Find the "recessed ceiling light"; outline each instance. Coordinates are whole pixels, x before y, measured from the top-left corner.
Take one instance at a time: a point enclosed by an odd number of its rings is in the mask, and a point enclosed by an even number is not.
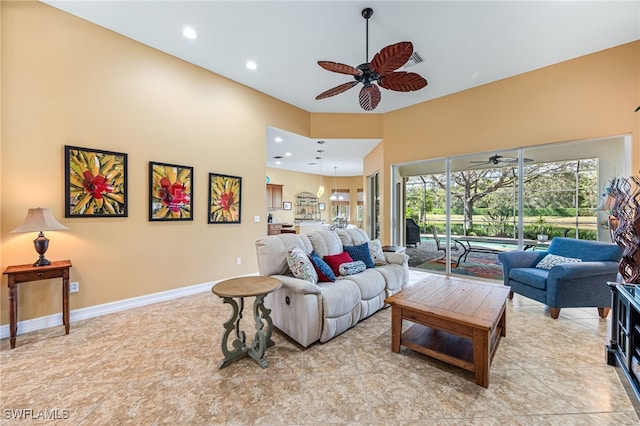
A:
[[[275,140],[275,142],[279,143],[283,141],[283,140],[281,137],[277,137],[273,140]]]
[[[281,161],[276,161],[275,164],[277,165],[281,165]]]
[[[197,34],[195,30],[191,27],[186,27],[183,29],[183,33],[184,37],[185,37],[192,40],[197,38]]]
[[[286,152],[285,155],[287,157],[289,157],[293,155],[289,152]]]
[[[246,65],[247,69],[254,70],[258,69],[257,68],[257,64],[254,61],[250,60],[246,62]]]

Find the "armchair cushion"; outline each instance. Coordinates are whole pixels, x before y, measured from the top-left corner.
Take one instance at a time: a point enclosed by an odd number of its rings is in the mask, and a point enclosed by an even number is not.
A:
[[[548,270],[552,268],[557,265],[568,263],[575,263],[582,262],[582,260],[577,258],[573,258],[567,257],[551,254],[547,254],[536,266],[536,268]]]
[[[546,288],[546,284],[549,273],[549,271],[544,269],[534,268],[515,268],[517,269],[512,269],[509,275],[509,278],[538,289],[545,290]]]

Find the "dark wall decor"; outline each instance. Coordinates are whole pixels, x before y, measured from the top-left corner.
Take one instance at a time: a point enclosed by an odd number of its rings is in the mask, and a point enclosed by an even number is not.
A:
[[[241,223],[241,188],[242,178],[240,177],[209,173],[209,191],[208,214],[208,223]]]
[[[81,147],[65,146],[65,217],[127,217],[127,154]]]
[[[153,162],[149,162],[149,221],[158,221],[193,220],[193,167]]]
[[[611,197],[615,200],[609,220],[612,232],[612,236],[615,243],[623,249],[622,259],[619,266],[619,271],[625,283],[640,284],[640,174],[626,178],[617,178],[612,181],[609,189]]]

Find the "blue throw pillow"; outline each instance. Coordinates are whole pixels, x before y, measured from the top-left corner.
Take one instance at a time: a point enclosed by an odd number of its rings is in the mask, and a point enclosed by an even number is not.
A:
[[[361,261],[365,264],[367,268],[374,268],[375,266],[370,252],[368,243],[366,242],[360,245],[348,246],[344,245],[344,250],[352,257],[353,261]]]
[[[323,282],[336,282],[336,277],[333,271],[329,265],[313,250],[309,257],[318,275],[318,281]]]

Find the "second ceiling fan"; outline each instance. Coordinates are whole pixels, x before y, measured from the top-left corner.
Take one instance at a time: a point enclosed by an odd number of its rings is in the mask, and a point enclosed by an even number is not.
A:
[[[404,92],[414,91],[424,88],[428,83],[423,77],[416,73],[396,70],[406,64],[413,53],[413,46],[411,42],[404,41],[387,46],[374,56],[370,63],[366,62],[356,67],[329,61],[318,61],[319,65],[326,70],[354,76],[354,81],[345,83],[330,89],[317,96],[316,100],[323,99],[337,95],[350,89],[359,83],[364,85],[360,91],[359,98],[360,105],[364,110],[371,111],[375,109],[381,100],[381,94],[378,86],[390,90]],[[366,21],[366,60],[368,61],[368,20],[373,14],[373,10],[369,8],[362,9],[362,15]]]

